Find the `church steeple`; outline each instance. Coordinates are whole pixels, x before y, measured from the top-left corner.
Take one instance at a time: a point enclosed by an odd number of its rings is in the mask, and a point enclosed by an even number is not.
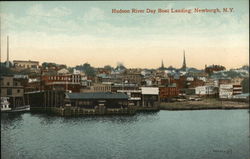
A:
[[[164,68],[164,64],[162,59],[161,69],[162,68]]]
[[[185,69],[186,71],[186,60],[185,55],[185,51],[184,49],[183,56],[183,62],[182,69]]]

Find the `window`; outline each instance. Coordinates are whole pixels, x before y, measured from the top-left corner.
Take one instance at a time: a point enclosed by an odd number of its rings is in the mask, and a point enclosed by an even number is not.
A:
[[[9,88],[7,90],[7,95],[12,95],[12,90],[13,89]]]
[[[7,82],[7,86],[11,85],[9,84],[11,83]]]
[[[18,88],[17,93],[20,93],[20,90]]]

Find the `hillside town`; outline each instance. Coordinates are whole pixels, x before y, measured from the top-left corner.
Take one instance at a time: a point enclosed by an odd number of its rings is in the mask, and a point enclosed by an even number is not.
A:
[[[184,50],[181,68],[175,68],[171,66],[165,67],[162,60],[160,67],[155,69],[130,68],[126,68],[123,64],[119,64],[115,67],[107,65],[101,68],[95,68],[87,63],[73,67],[67,67],[66,65],[47,62],[40,63],[39,61],[25,60],[14,60],[11,62],[8,57],[6,62],[1,63],[1,97],[7,97],[12,108],[24,105],[30,105],[31,109],[50,107],[63,107],[68,106],[76,108],[82,108],[86,109],[88,113],[96,109],[104,114],[108,112],[108,108],[113,111],[119,111],[124,108],[133,108],[145,110],[159,110],[159,103],[168,103],[188,101],[202,101],[203,99],[212,98],[218,100],[249,102],[249,66],[244,66],[240,68],[227,70],[224,66],[218,65],[205,65],[204,69],[200,70],[188,67],[186,61],[186,56]]]

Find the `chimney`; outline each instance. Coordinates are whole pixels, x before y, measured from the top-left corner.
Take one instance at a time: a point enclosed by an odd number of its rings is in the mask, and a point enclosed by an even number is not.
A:
[[[9,68],[9,36],[7,36],[7,58],[6,67]]]

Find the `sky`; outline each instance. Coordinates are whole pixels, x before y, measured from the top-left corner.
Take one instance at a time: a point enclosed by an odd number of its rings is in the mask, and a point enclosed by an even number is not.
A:
[[[235,0],[228,1],[220,0],[208,1],[204,0],[202,1],[143,1],[76,1],[72,2],[66,1],[56,1],[0,2],[1,32],[1,61],[6,61],[7,39],[7,35],[9,36],[10,50],[10,60],[33,60],[41,62],[53,62],[70,66],[80,65],[87,62],[96,67],[102,67],[106,65],[116,66],[119,63],[123,63],[126,67],[133,68],[157,68],[161,66],[161,61],[163,60],[165,67],[172,66],[178,68],[182,66],[184,49],[185,50],[187,66],[203,69],[205,65],[219,64],[229,68],[236,68],[248,64],[249,58],[249,0]],[[112,9],[121,9],[126,10],[137,9],[144,10],[148,9],[155,10],[160,9],[192,9],[197,8],[220,9],[221,13],[145,13],[112,13]],[[222,12],[224,8],[233,8],[233,12]]]

